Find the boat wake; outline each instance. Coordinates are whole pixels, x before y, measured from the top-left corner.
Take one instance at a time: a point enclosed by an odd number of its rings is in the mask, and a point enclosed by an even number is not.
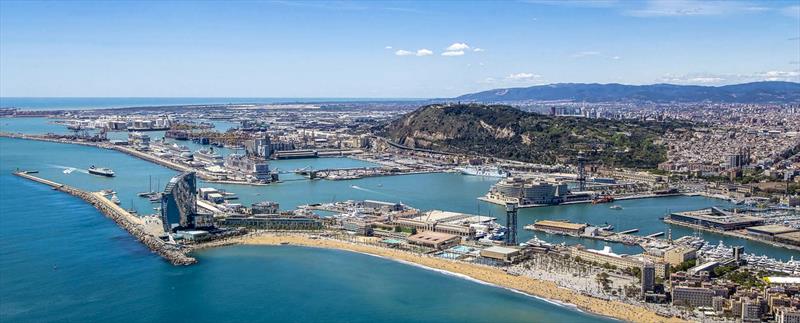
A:
[[[57,168],[62,169],[64,174],[70,174],[76,171],[81,173],[88,174],[89,174],[88,170],[81,169],[73,167],[58,165],[48,165],[55,168]]]
[[[354,185],[349,186],[353,189],[372,193],[377,194],[389,196],[391,195],[385,193],[369,189]]]

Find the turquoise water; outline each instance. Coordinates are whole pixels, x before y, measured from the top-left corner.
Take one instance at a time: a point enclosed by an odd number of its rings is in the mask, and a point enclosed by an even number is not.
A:
[[[100,322],[198,322],[245,321],[296,322],[318,321],[335,322],[497,322],[565,321],[572,322],[596,322],[604,319],[499,288],[495,288],[439,273],[371,256],[341,251],[297,247],[239,246],[213,249],[196,253],[199,264],[188,267],[171,266],[153,254],[93,208],[79,199],[11,175],[7,156],[8,142],[2,140],[2,171],[0,178],[0,322],[93,321]]]
[[[282,183],[265,186],[254,186],[208,183],[201,183],[200,186],[211,186],[237,193],[240,198],[237,202],[245,205],[264,200],[278,201],[285,210],[304,204],[352,199],[356,200],[371,199],[404,203],[425,210],[438,209],[493,216],[502,224],[506,220],[503,207],[476,200],[497,180],[449,173],[367,178],[347,181],[307,180],[294,174],[282,174]],[[81,146],[7,139],[0,138],[3,148],[4,166],[39,170],[43,177],[90,190],[112,189],[117,191],[123,207],[136,210],[141,214],[153,213],[153,205],[145,199],[136,197],[136,193],[146,191],[151,181],[154,189],[163,186],[176,172],[117,152]],[[659,218],[671,211],[682,211],[714,206],[730,206],[729,202],[701,197],[665,197],[665,198],[619,201],[614,203],[623,206],[622,210],[609,209],[610,204],[600,205],[587,204],[525,209],[519,211],[520,240],[524,241],[533,237],[534,233],[520,228],[543,219],[564,219],[576,222],[597,224],[610,223],[620,230],[638,228],[641,235],[667,231],[671,226],[674,238],[693,234],[690,229],[664,224]],[[270,167],[284,170],[303,168],[369,167],[375,164],[346,158],[319,158],[271,161]],[[703,232],[702,236],[712,242],[721,241],[729,245],[744,245],[746,251],[786,260],[793,254],[789,251],[758,242]],[[581,243],[591,248],[600,248],[610,244],[617,253],[641,253],[640,247],[538,233],[537,236],[551,242]],[[84,171],[92,164],[117,170],[117,178],[107,178],[89,175]],[[65,174],[64,168],[84,169]]]
[[[255,103],[266,104],[272,103],[313,102],[343,102],[376,101],[408,101],[413,99],[369,98],[232,98],[166,97],[134,97],[130,98],[120,97],[111,97],[107,98],[99,97],[48,97],[44,98],[24,97],[0,97],[0,108],[8,108],[12,107],[30,110],[68,110],[131,107],[156,106],[185,105]]]
[[[175,172],[117,152],[90,147],[0,138],[0,321],[278,321],[462,321],[466,322],[511,321],[595,321],[599,318],[514,293],[379,258],[345,252],[291,247],[230,247],[199,252],[199,265],[174,268],[155,256],[85,202],[9,174],[14,168],[38,169],[43,177],[89,190],[116,189],[125,208],[135,207],[141,213],[152,213],[152,205],[135,194],[147,189],[148,178],[162,186]],[[475,200],[487,190],[495,180],[452,174],[427,174],[340,181],[291,180],[270,186],[218,185],[238,194],[244,204],[266,199],[280,202],[284,210],[304,203],[351,199],[373,199],[402,202],[423,209],[438,209],[493,215],[504,221],[503,208]],[[607,221],[621,229],[640,228],[643,235],[667,229],[658,218],[666,212],[724,205],[721,201],[697,197],[674,197],[616,202],[625,208],[616,212],[605,205],[578,205],[520,210],[520,226],[542,219],[567,219],[600,224]],[[273,162],[273,167],[289,169],[308,166],[317,168],[358,166],[372,164],[345,158],[324,158]],[[744,245],[748,251],[788,260],[791,252],[760,243],[703,233],[708,240]],[[85,168],[92,164],[111,167],[119,174],[114,179],[92,176],[79,171],[64,174],[64,167]],[[603,247],[601,242],[539,235],[549,241],[581,242],[595,248]],[[618,252],[637,252],[636,248],[614,245]],[[673,226],[675,238],[692,232]],[[521,231],[521,240],[534,236],[531,232]]]

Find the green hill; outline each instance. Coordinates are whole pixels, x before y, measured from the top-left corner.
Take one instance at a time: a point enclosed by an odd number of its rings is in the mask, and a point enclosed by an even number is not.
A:
[[[650,168],[655,167],[666,158],[666,147],[657,143],[660,136],[670,129],[681,125],[664,123],[624,121],[567,117],[554,117],[525,112],[508,106],[471,104],[467,105],[430,105],[422,107],[382,127],[382,134],[397,143],[410,147],[460,153],[473,154],[540,163],[572,162],[580,151],[590,160],[616,166]]]

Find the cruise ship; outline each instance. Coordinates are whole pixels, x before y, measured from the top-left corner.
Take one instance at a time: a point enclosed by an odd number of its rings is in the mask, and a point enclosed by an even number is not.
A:
[[[99,168],[92,165],[87,171],[91,174],[102,176],[111,177],[115,176],[115,175],[114,171],[108,168]]]
[[[224,160],[222,156],[218,154],[212,149],[203,149],[196,151],[193,155],[194,160],[211,165],[223,166]]]
[[[465,166],[454,168],[463,174],[467,175],[487,177],[493,177],[502,178],[507,177],[511,174],[497,166],[493,167],[483,166]]]

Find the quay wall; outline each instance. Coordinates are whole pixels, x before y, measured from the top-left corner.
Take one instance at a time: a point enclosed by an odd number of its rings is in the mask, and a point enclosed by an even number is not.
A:
[[[788,244],[773,241],[765,239],[760,237],[734,231],[725,231],[711,228],[700,225],[693,224],[681,221],[676,221],[665,217],[662,221],[668,224],[676,225],[718,234],[728,236],[744,239],[755,241],[767,244],[774,246],[788,249],[793,250],[800,251],[800,246],[796,246]]]
[[[177,246],[168,244],[158,238],[145,233],[139,221],[136,221],[136,217],[116,205],[98,194],[88,192],[69,186],[34,176],[23,171],[13,173],[13,174],[26,179],[53,187],[53,189],[64,192],[82,199],[96,208],[137,239],[151,250],[174,265],[190,265],[196,263],[196,259],[188,256]]]

